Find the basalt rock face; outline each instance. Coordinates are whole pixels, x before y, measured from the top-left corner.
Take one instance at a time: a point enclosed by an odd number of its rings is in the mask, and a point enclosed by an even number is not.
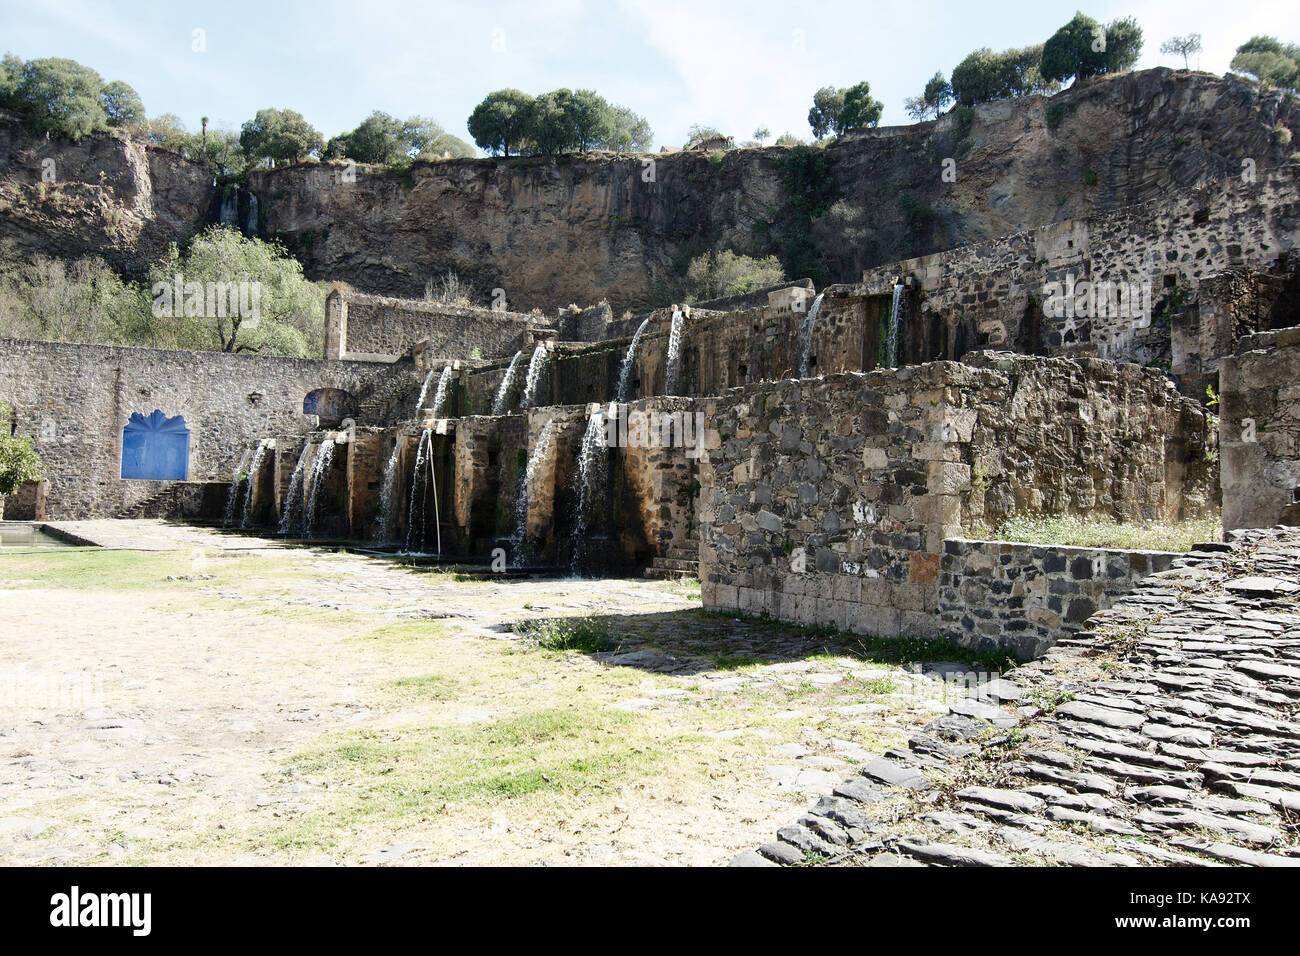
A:
[[[1089,80],[1051,98],[1032,97],[953,111],[936,122],[870,131],[814,152],[821,161],[795,168],[806,157],[778,147],[648,156],[575,156],[421,162],[404,171],[307,163],[250,174],[248,185],[259,198],[265,234],[282,238],[312,278],[343,279],[364,292],[419,296],[427,281],[451,269],[473,282],[486,302],[493,289],[504,289],[511,309],[554,308],[608,299],[615,312],[668,303],[680,295],[685,265],[708,248],[781,257],[789,274],[810,274],[820,283],[857,280],[864,268],[1149,200],[1209,178],[1240,175],[1246,159],[1260,172],[1285,162],[1293,148],[1284,129],[1300,133],[1300,109],[1281,94],[1263,94],[1241,79],[1159,69]],[[212,219],[211,173],[170,154],[105,137],[77,145],[39,142],[14,121],[0,119],[0,157],[7,165],[0,187],[0,234],[51,255],[99,252],[120,267],[135,271],[166,241]],[[60,184],[39,193],[40,158],[48,154],[60,161]]]
[[[141,279],[164,253],[169,242],[179,241],[201,227],[211,215],[214,195],[213,172],[174,153],[119,136],[108,135],[89,137],[78,143],[33,134],[18,115],[0,109],[0,240],[11,241],[20,252],[66,259],[98,254],[126,275]]]

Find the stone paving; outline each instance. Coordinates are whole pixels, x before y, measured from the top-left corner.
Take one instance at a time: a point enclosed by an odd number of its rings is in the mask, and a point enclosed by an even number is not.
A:
[[[759,848],[738,855],[732,865],[794,864],[996,866],[1300,865],[1300,530],[1280,528],[1229,534],[1230,546],[1205,546],[1139,583],[1131,595],[1092,617],[1085,630],[951,706],[902,747],[874,757]]]

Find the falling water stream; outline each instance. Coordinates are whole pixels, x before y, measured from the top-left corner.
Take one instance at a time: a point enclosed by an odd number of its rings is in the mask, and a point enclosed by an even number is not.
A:
[[[549,355],[544,343],[539,343],[534,351],[529,363],[523,397],[520,404],[520,409],[533,407],[537,400],[541,380]]]
[[[312,446],[306,443],[301,451],[290,480],[283,503],[279,534],[287,535],[299,530],[301,526],[304,486],[306,478],[305,465]]]
[[[666,363],[665,382],[665,395],[675,395],[680,390],[681,339],[684,322],[682,311],[678,310],[673,311]]]
[[[492,415],[501,415],[506,413],[506,404],[517,380],[518,370],[523,358],[524,352],[521,350],[516,352],[511,361],[495,395],[492,410]]]
[[[319,447],[313,462],[310,489],[304,515],[304,535],[309,538],[315,536],[320,500],[321,486],[324,482],[331,466],[335,449],[334,439],[325,439]]]
[[[899,363],[899,350],[902,327],[904,320],[905,302],[904,295],[905,287],[903,283],[894,284],[890,320],[886,344],[887,349],[886,358],[886,364],[890,367],[897,368]]]
[[[403,441],[400,436],[395,439],[393,450],[388,460],[383,474],[377,520],[377,541],[389,541],[392,536],[394,512],[393,506],[396,489],[397,470]]]
[[[419,439],[410,488],[410,504],[406,551],[412,554],[427,554],[426,529],[427,496],[432,493],[436,540],[436,549],[434,553],[441,556],[441,535],[436,476],[433,457],[433,439],[432,430],[424,429]],[[424,491],[423,472],[427,466],[430,492]]]
[[[573,548],[571,566],[574,573],[579,573],[586,555],[591,515],[598,502],[603,500],[608,469],[608,451],[605,434],[605,419],[602,412],[597,411],[589,417],[582,441],[575,481],[576,509],[573,532]]]
[[[247,528],[250,524],[253,512],[253,500],[258,479],[267,451],[267,443],[261,442],[252,457],[248,470],[243,502],[243,507],[240,528]]]
[[[431,411],[434,417],[440,416],[444,410],[449,392],[449,386],[453,376],[453,367],[449,365],[443,369],[438,382]]]
[[[252,452],[246,448],[233,474],[223,516],[223,526],[228,527],[233,526],[236,506],[240,498],[239,494],[243,477],[247,471]]]
[[[799,332],[800,354],[800,378],[808,378],[812,370],[810,364],[813,335],[817,319],[824,294],[818,294],[805,314],[801,323]]]
[[[637,329],[633,337],[623,360],[620,370],[616,395],[616,401],[623,402],[628,400],[635,359],[641,339],[650,324],[650,318],[646,318]]]
[[[521,477],[520,486],[516,503],[516,527],[513,536],[509,539],[511,564],[516,567],[523,566],[523,545],[527,532],[527,522],[530,498],[533,492],[537,469],[549,454],[554,440],[555,425],[553,421],[549,421],[539,434],[536,444],[527,461],[524,473]]]

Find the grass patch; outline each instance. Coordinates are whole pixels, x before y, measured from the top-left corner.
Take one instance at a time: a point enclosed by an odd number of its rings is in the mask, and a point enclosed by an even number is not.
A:
[[[608,623],[604,619],[592,617],[567,617],[560,618],[535,619],[518,622],[512,626],[514,632],[542,649],[555,652],[576,651],[589,654],[614,649],[617,645],[610,632]]]
[[[339,735],[331,744],[298,755],[283,772],[286,779],[328,777],[332,787],[343,786],[336,807],[303,815],[290,830],[277,834],[275,840],[283,846],[316,846],[333,843],[336,828],[386,818],[415,820],[458,808],[462,804],[494,805],[540,793],[573,795],[601,789],[630,774],[649,772],[668,755],[668,749],[637,745],[630,736],[637,716],[601,708],[536,709],[481,725],[432,727],[407,732],[363,731]]]
[[[399,678],[385,683],[384,688],[392,691],[404,698],[418,700],[446,701],[455,697],[462,689],[462,681],[446,674],[432,673],[423,675]]]
[[[1107,520],[1066,516],[1012,518],[1002,524],[992,535],[994,539],[1035,544],[1185,552],[1198,542],[1222,541],[1221,517],[1216,513],[1196,520],[1170,524],[1156,523],[1130,524]]]
[[[714,656],[712,660],[715,668],[719,670],[733,670],[760,665],[767,663],[763,659],[755,656],[742,654],[720,654]]]

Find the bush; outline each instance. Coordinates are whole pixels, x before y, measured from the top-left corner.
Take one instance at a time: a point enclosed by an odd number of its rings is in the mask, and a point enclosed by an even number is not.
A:
[[[583,653],[594,653],[613,649],[616,645],[604,620],[592,617],[573,618],[536,619],[518,622],[513,626],[513,631],[543,649],[556,652],[575,651]]]
[[[1097,21],[1079,12],[1042,46],[1041,73],[1046,81],[1063,82],[1072,77],[1082,79],[1101,74],[1131,69],[1138,59],[1143,45],[1142,30],[1132,18],[1115,20],[1103,27]]]
[[[728,249],[720,253],[707,252],[691,261],[686,272],[687,284],[693,298],[698,301],[744,294],[785,281],[784,271],[775,256],[758,259],[736,254]]]
[[[40,480],[44,475],[44,465],[32,446],[30,437],[11,434],[10,429],[12,410],[8,403],[0,401],[0,504],[5,497],[15,493],[21,485],[27,482]]]

